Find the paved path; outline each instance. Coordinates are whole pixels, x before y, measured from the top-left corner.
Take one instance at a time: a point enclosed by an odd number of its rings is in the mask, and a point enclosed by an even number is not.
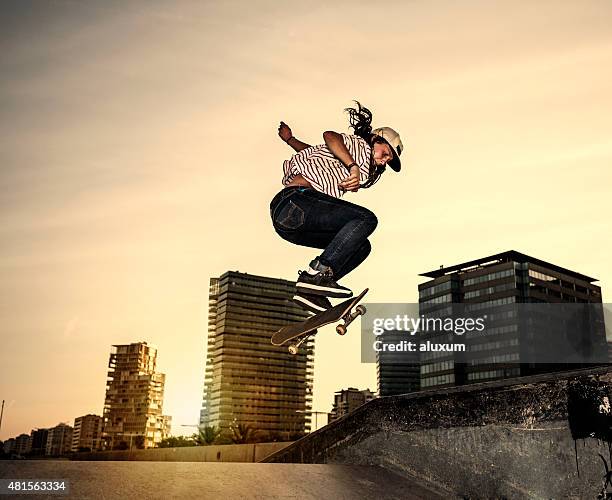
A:
[[[367,466],[313,464],[165,462],[77,462],[59,461],[0,461],[0,479],[41,479],[45,478],[68,479],[70,486],[70,495],[48,495],[43,498],[114,499],[140,499],[196,498],[229,500],[278,498],[287,499],[396,499],[409,500],[442,498],[414,483],[379,467]],[[20,495],[19,498],[41,498],[37,495]],[[0,498],[18,498],[0,495]]]

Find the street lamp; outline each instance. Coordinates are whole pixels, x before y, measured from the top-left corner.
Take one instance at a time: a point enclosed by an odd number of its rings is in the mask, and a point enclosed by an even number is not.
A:
[[[320,414],[329,416],[329,412],[316,411],[310,410],[296,410],[296,413],[303,413],[307,415],[314,415],[315,417],[315,427],[314,431],[318,429],[318,415]]]
[[[136,432],[128,432],[130,433],[123,432],[122,435],[125,436],[129,436],[130,439],[129,444],[129,451],[133,450],[132,449],[133,437],[136,436],[140,435],[140,433]]]

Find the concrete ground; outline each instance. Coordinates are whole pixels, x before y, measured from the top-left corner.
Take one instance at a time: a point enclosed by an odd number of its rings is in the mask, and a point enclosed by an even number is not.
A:
[[[170,462],[75,462],[58,460],[54,461],[0,461],[0,479],[66,479],[69,483],[70,491],[69,495],[52,495],[57,498],[102,499],[140,499],[199,498],[228,500],[238,498],[261,499],[273,498],[294,499],[316,499],[323,498],[346,499],[371,499],[433,500],[445,498],[422,486],[377,466],[310,464],[240,463]],[[51,498],[37,495],[19,495],[10,498]]]

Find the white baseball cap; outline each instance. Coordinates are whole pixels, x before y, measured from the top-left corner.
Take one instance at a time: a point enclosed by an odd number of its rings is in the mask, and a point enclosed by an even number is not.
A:
[[[399,157],[403,150],[403,145],[399,135],[395,130],[389,127],[382,127],[372,130],[372,134],[376,135],[384,139],[392,149],[394,158],[387,163],[394,171],[399,172],[401,169],[401,163]]]

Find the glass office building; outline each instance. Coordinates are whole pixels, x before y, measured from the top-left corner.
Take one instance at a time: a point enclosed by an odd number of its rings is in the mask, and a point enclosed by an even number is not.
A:
[[[411,353],[401,352],[382,351],[376,353],[376,361],[378,394],[382,397],[404,394],[419,391],[420,387],[420,352]],[[405,333],[393,331],[389,331],[382,334],[381,339],[388,343],[392,343],[399,342],[405,339]]]
[[[462,304],[466,311],[487,316],[492,327],[486,329],[486,335],[470,339],[470,335],[466,334],[469,353],[427,352],[422,354],[420,370],[421,389],[459,385],[572,368],[568,366],[542,363],[525,362],[526,346],[537,345],[538,338],[533,338],[533,332],[546,332],[547,341],[554,340],[555,328],[563,326],[551,320],[549,315],[539,328],[531,328],[530,339],[520,332],[526,332],[516,304],[601,303],[601,288],[593,283],[595,279],[577,272],[513,251],[506,252],[421,274],[431,280],[419,285],[419,308],[422,314],[435,316],[437,312],[448,313],[453,304]],[[603,340],[601,349],[605,350],[605,330],[602,338],[594,339],[595,344]]]
[[[200,419],[201,426],[216,426],[226,435],[231,435],[232,426],[242,425],[251,428],[256,439],[261,440],[281,438],[288,439],[309,431],[311,418],[314,351],[314,338],[302,345],[297,355],[290,355],[286,346],[273,346],[270,341],[272,334],[286,324],[301,321],[311,315],[290,301],[295,289],[295,282],[237,272],[227,272],[220,277],[210,279],[208,337],[203,401]]]

